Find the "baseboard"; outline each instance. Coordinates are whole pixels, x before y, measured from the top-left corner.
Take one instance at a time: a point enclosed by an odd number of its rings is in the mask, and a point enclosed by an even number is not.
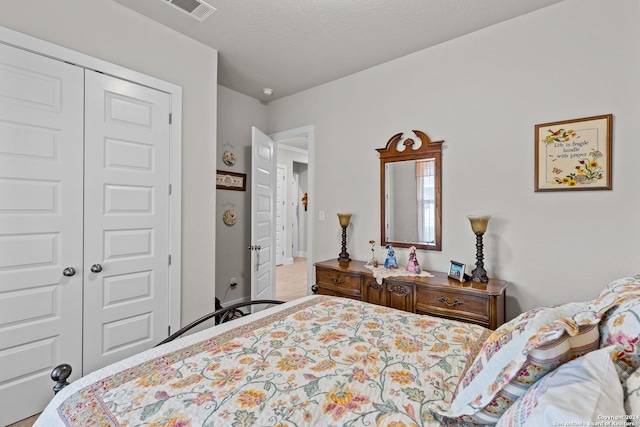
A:
[[[296,256],[299,257],[307,258],[308,256],[307,257],[307,252],[305,251],[298,251]]]

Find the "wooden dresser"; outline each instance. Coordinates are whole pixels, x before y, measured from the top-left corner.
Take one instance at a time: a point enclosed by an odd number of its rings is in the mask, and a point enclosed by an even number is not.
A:
[[[365,267],[365,262],[353,260],[347,263],[339,263],[334,259],[315,263],[316,279],[312,289],[315,294],[345,297],[399,309],[419,314],[425,314],[459,320],[478,324],[493,330],[505,322],[505,302],[507,282],[491,278],[488,283],[466,282],[462,283],[448,277],[446,273],[428,271],[435,277],[404,276],[385,278],[380,285],[373,276],[372,271]]]

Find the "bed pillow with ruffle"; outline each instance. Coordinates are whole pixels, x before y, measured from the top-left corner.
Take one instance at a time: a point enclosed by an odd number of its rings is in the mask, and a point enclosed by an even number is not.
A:
[[[561,365],[571,360],[598,348],[599,344],[598,322],[600,317],[595,313],[585,314],[587,303],[570,303],[556,307],[543,307],[528,311],[499,327],[485,342],[481,351],[467,367],[461,376],[452,402],[448,408],[434,406],[430,408],[435,417],[488,425],[495,424],[512,403],[521,396],[538,380]],[[580,322],[573,318],[580,314]]]

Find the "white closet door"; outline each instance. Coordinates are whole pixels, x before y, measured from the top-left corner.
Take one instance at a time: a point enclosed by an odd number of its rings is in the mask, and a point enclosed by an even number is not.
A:
[[[61,363],[68,363],[75,367],[81,367],[82,307],[82,225],[83,97],[83,70],[68,64],[0,44],[0,367],[0,425],[6,425],[41,411],[53,395],[50,375],[52,368]],[[73,268],[76,272],[67,276],[62,273],[67,268]],[[77,368],[72,378],[77,378],[81,371]]]
[[[152,347],[168,334],[169,213],[170,107],[170,96],[165,93],[92,71],[86,71],[85,132],[85,234],[83,374]]]

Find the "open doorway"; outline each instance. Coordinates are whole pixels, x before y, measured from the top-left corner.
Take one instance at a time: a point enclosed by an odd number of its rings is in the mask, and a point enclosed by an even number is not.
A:
[[[276,231],[276,236],[282,243],[282,253],[277,254],[281,262],[276,262],[276,278],[275,295],[276,299],[287,301],[310,294],[312,265],[311,252],[311,212],[308,208],[312,186],[310,157],[309,153],[312,148],[313,134],[313,127],[310,126],[270,135],[276,144],[277,154],[278,172],[283,174],[283,185],[279,186],[277,198],[282,207],[281,218],[281,224]]]
[[[292,264],[285,264],[276,266],[276,288],[275,299],[282,301],[288,301],[308,295],[307,286],[307,257],[294,257]]]

